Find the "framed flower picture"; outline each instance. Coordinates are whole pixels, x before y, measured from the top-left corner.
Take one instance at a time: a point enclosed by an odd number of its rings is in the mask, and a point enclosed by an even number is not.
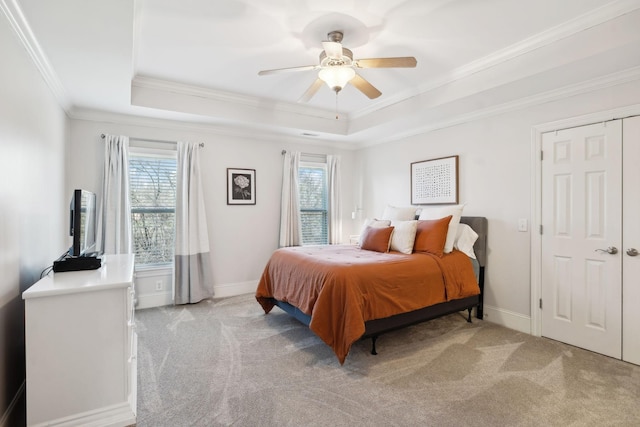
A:
[[[256,205],[256,185],[255,181],[256,177],[256,173],[255,169],[243,169],[227,168],[227,205]]]

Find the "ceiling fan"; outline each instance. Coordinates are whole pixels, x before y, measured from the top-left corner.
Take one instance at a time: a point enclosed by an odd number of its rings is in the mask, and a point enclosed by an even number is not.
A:
[[[319,56],[319,65],[313,65],[276,69],[259,71],[259,76],[285,72],[312,70],[319,70],[318,77],[300,98],[298,102],[308,102],[325,82],[337,94],[349,83],[371,99],[379,97],[381,92],[356,72],[357,69],[372,68],[411,68],[416,67],[417,62],[414,57],[398,57],[358,59],[354,60],[352,51],[342,46],[343,31],[332,31],[327,34],[328,40],[322,42],[323,50]]]

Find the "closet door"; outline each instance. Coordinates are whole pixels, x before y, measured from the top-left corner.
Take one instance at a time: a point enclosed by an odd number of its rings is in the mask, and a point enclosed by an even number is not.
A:
[[[635,255],[634,249],[640,253],[640,116],[623,120],[623,195],[624,199],[623,216],[623,225],[624,229],[622,258],[623,264],[623,342],[622,356],[623,360],[640,365],[640,255]]]
[[[618,120],[543,134],[542,189],[542,244],[541,331],[544,336],[617,358],[621,358],[622,346],[622,292],[621,261],[624,254],[621,250],[622,236],[622,123]]]

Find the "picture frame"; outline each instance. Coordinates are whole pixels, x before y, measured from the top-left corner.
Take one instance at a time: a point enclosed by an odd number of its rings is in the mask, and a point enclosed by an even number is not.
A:
[[[458,204],[458,198],[459,183],[458,176],[458,166],[459,160],[457,155],[421,161],[411,163],[410,167],[411,171],[411,205],[442,204]]]
[[[256,169],[227,168],[227,205],[256,205]]]

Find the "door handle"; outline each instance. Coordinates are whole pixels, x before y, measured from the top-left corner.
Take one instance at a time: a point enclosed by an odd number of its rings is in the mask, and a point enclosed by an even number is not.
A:
[[[627,255],[628,255],[633,257],[638,255],[640,253],[634,248],[630,248],[626,251]]]
[[[605,252],[609,254],[616,254],[618,253],[618,249],[616,247],[612,246],[611,246],[606,249],[597,249],[594,251],[599,252]]]

